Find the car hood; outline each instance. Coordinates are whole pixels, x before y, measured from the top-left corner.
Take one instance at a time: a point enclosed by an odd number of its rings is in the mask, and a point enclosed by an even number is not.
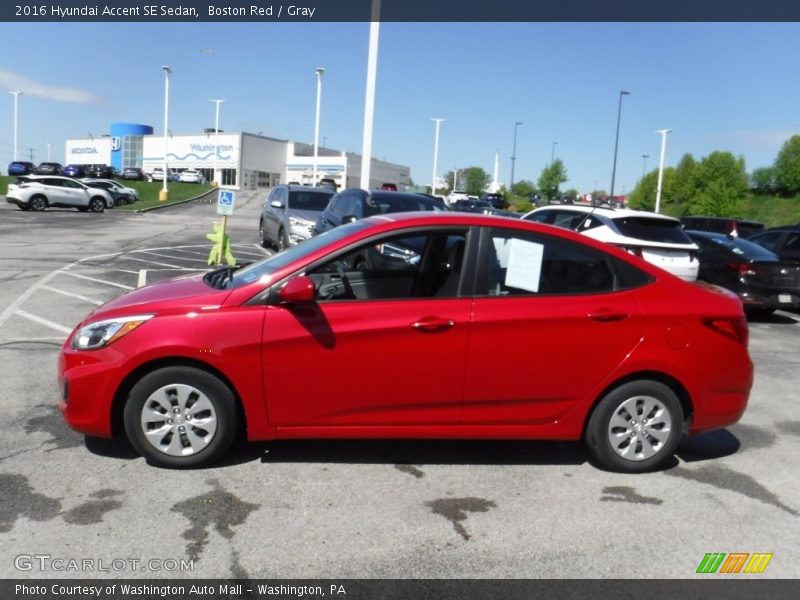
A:
[[[92,319],[137,313],[161,312],[179,310],[207,310],[219,307],[230,294],[230,290],[218,290],[203,282],[203,274],[199,274],[170,279],[133,290],[113,299],[99,307],[91,315]]]
[[[301,219],[303,219],[312,223],[315,223],[319,217],[322,211],[309,210],[305,210],[289,209],[289,216]]]

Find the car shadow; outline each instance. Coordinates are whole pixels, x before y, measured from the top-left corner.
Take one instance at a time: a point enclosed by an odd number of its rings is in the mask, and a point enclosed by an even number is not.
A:
[[[739,451],[741,447],[741,441],[726,428],[692,436],[684,436],[679,444],[676,454],[681,460],[688,463],[719,459],[732,455]]]
[[[332,463],[355,464],[427,465],[580,465],[589,461],[588,453],[580,442],[466,440],[283,440],[239,444],[215,466],[235,465],[257,460],[264,464],[289,463]]]
[[[786,324],[784,325],[796,324],[800,322],[797,317],[791,315],[785,312],[778,312],[766,315],[752,314],[748,314],[747,320],[750,323]]]
[[[118,436],[112,439],[108,439],[89,436],[84,436],[85,446],[90,453],[107,458],[113,458],[129,460],[140,458],[138,452],[134,449],[125,436]]]

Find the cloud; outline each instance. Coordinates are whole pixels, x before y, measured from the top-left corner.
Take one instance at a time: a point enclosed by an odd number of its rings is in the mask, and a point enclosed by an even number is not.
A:
[[[35,96],[49,100],[60,102],[67,102],[81,104],[105,105],[104,99],[89,92],[75,88],[53,86],[35,82],[23,76],[4,70],[0,70],[0,86],[8,91],[22,91],[24,95]]]

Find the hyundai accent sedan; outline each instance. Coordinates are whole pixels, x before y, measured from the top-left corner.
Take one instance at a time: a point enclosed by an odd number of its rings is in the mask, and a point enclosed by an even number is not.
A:
[[[93,311],[67,338],[59,358],[60,409],[71,428],[92,436],[127,435],[133,446],[153,464],[174,467],[201,467],[222,457],[240,430],[252,441],[309,438],[404,438],[584,440],[594,465],[627,473],[652,470],[671,457],[684,433],[693,434],[734,424],[745,411],[754,372],[748,353],[748,331],[740,300],[727,290],[684,281],[623,250],[564,229],[487,215],[419,212],[379,215],[340,226],[260,262],[161,282],[129,292]]]

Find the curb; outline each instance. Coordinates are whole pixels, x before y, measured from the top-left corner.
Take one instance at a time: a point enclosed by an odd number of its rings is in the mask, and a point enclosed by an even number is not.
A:
[[[199,195],[191,198],[160,204],[150,207],[135,210],[134,213],[142,213],[182,204],[192,202],[203,198],[219,191],[219,188],[213,188]]]

